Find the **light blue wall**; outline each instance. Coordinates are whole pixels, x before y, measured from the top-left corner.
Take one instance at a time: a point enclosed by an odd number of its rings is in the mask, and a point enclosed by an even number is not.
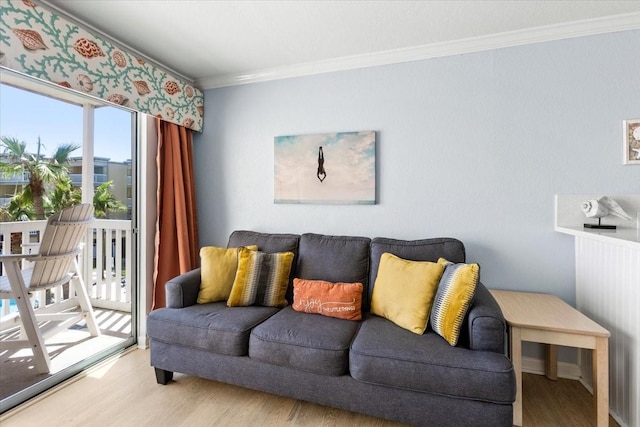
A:
[[[640,166],[622,166],[622,119],[640,118],[640,31],[629,31],[407,63],[205,91],[205,130],[194,142],[200,245],[226,245],[228,235],[234,228],[273,232],[315,233],[379,236],[407,239],[447,236],[460,238],[467,247],[468,261],[480,262],[482,280],[488,287],[556,293],[571,304],[575,303],[573,237],[553,232],[555,193],[592,193],[611,194],[640,193]],[[378,205],[372,206],[279,205],[273,204],[273,138],[280,135],[349,131],[377,130]]]

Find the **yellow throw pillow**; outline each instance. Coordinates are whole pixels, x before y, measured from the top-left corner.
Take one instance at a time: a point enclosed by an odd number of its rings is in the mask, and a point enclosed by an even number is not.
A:
[[[221,301],[226,301],[229,297],[235,276],[238,264],[238,254],[239,248],[223,248],[209,246],[201,248],[200,252],[201,264],[201,283],[197,303],[202,304]],[[247,246],[248,249],[257,250],[257,246]]]
[[[433,330],[444,338],[450,345],[455,346],[458,341],[461,327],[474,295],[477,284],[479,282],[480,268],[478,264],[455,264],[440,257],[438,264],[442,265],[445,269],[440,282],[431,313],[431,322]]]
[[[288,303],[285,297],[289,281],[289,277],[294,256],[293,252],[267,253],[241,248],[238,253],[238,267],[227,304],[229,307],[257,305],[276,307],[285,307]]]
[[[383,253],[381,257],[378,272],[374,285],[371,303],[371,312],[387,319],[399,326],[417,334],[423,334],[426,329],[431,308],[441,276],[444,270],[444,266],[437,263],[425,261],[411,261],[403,259],[389,253]]]

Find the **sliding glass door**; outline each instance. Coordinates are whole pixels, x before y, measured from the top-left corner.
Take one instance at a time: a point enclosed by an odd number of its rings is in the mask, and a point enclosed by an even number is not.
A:
[[[47,167],[58,147],[65,146],[70,151],[64,163],[56,165],[65,172],[47,179],[42,204],[47,215],[69,205],[84,202],[93,204],[95,218],[79,259],[83,281],[100,328],[98,337],[91,334],[84,320],[46,338],[45,344],[51,359],[49,374],[37,374],[30,349],[13,349],[8,346],[0,347],[0,413],[85,369],[95,362],[136,342],[137,253],[138,247],[136,228],[137,218],[136,200],[137,146],[136,113],[66,89],[1,69],[0,98],[0,131],[2,138],[0,164],[4,165],[0,178],[0,236],[3,254],[22,253],[26,243],[37,245],[44,223],[36,211],[27,168],[17,169],[12,162],[29,161],[41,162]],[[31,304],[35,311],[52,311],[57,308],[73,309],[68,301],[74,296],[68,285],[62,285],[54,290],[30,293]],[[20,320],[13,300],[0,300],[0,342],[13,340],[20,335]],[[24,153],[20,160],[11,152],[24,143]],[[40,329],[45,332],[52,322],[40,322]]]

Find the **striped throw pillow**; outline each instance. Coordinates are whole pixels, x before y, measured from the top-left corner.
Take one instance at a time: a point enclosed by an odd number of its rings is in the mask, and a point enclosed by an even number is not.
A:
[[[431,324],[434,331],[445,339],[450,345],[455,346],[458,341],[462,323],[473,298],[477,284],[479,280],[480,268],[478,264],[454,264],[441,257],[437,262],[446,268],[440,280],[431,313]]]
[[[239,248],[221,248],[210,246],[205,246],[200,249],[201,269],[201,282],[197,302],[198,304],[202,304],[227,300],[231,291],[238,265],[238,256]],[[252,250],[258,250],[257,246],[254,245],[246,247]]]
[[[238,267],[227,304],[228,307],[258,305],[262,306],[281,307],[286,306],[288,302],[285,297],[294,254],[292,252],[272,253],[253,251],[243,247],[238,251]]]

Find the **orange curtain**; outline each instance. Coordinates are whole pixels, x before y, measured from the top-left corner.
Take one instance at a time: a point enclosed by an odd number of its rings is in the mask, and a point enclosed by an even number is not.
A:
[[[196,268],[199,260],[199,251],[195,196],[192,142],[192,132],[184,127],[157,119],[158,139],[157,164],[158,168],[157,216],[155,243],[154,276],[153,309],[165,307],[165,283],[176,276]]]

